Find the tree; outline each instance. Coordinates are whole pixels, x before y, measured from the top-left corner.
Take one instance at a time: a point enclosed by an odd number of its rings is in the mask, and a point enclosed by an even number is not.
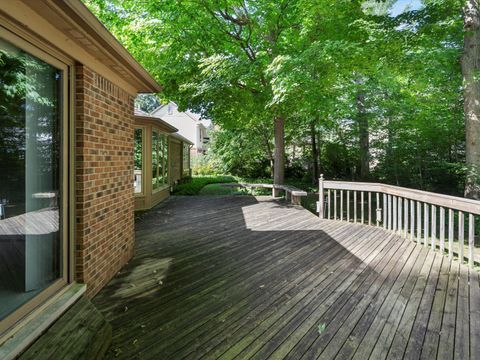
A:
[[[478,0],[466,0],[463,11],[464,17],[464,31],[465,29],[463,54],[461,63],[462,69],[464,88],[464,110],[465,116],[466,148],[465,146],[467,171],[466,177],[465,196],[474,199],[480,200],[480,82],[479,78],[480,74],[480,12]]]
[[[164,87],[164,96],[177,101],[180,106],[196,109],[223,126],[229,126],[231,122],[247,121],[236,116],[235,112],[245,114],[244,108],[256,108],[249,114],[268,113],[275,128],[275,145],[274,178],[276,183],[284,183],[284,129],[286,117],[281,108],[272,103],[272,88],[266,73],[269,66],[280,55],[294,52],[297,35],[300,9],[298,0],[267,1],[242,1],[238,0],[189,2],[165,1],[160,5],[155,1],[113,1],[88,0],[87,4],[125,45],[156,77]]]
[[[212,148],[225,163],[224,170],[262,174],[274,168],[275,183],[282,182],[284,167],[287,174],[317,179],[319,164],[327,177],[354,180],[360,178],[459,195],[465,188],[465,157],[469,168],[468,184],[478,182],[474,143],[478,145],[478,118],[473,97],[464,102],[462,95],[462,65],[466,70],[464,96],[478,92],[476,77],[477,46],[464,46],[464,41],[478,41],[473,35],[478,29],[477,22],[469,21],[471,31],[463,31],[461,12],[467,0],[423,0],[421,7],[413,7],[398,15],[390,10],[396,0],[337,0],[333,6],[331,0],[222,0],[189,1],[127,0],[84,0],[127,48],[163,85],[162,99],[176,101],[180,107],[202,113],[222,127],[218,144]],[[468,2],[473,8],[478,13],[478,0]]]
[[[365,94],[359,91],[356,97],[357,113],[357,118],[359,137],[360,171],[360,177],[363,181],[370,177],[370,165],[369,142],[369,128],[368,119],[365,107]]]
[[[320,174],[319,157],[319,153],[317,143],[317,139],[316,123],[315,118],[310,124],[310,133],[312,152],[312,176],[313,176],[312,180],[312,184],[317,184]]]

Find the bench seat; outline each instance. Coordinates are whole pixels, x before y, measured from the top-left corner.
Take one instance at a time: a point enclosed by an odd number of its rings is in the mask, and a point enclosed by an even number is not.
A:
[[[249,184],[243,183],[245,184],[239,184],[243,187],[248,188],[267,188],[272,189],[272,197],[279,197],[279,191],[285,191],[286,199],[291,201],[293,205],[294,204],[299,205],[301,204],[301,197],[307,196],[307,192],[292,186],[288,185],[261,184]]]

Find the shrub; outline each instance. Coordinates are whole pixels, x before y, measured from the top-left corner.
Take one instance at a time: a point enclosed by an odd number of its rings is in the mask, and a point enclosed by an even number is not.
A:
[[[213,175],[217,175],[219,172],[213,161],[207,156],[205,155],[198,155],[200,156],[192,157],[192,174],[195,175],[207,176],[208,175],[212,176]]]
[[[181,184],[174,187],[173,194],[178,195],[198,195],[203,187],[209,184],[222,183],[228,183],[237,182],[236,178],[232,176],[222,175],[215,176],[192,176],[191,181]]]

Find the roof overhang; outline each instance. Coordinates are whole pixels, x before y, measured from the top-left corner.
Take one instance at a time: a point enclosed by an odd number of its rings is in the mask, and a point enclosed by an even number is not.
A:
[[[172,133],[174,134],[169,135],[176,139],[181,141],[181,142],[185,143],[189,145],[193,145],[193,142],[192,142],[181,135],[177,133]]]
[[[179,130],[166,122],[160,118],[156,117],[148,116],[135,115],[135,123],[138,125],[144,124],[148,124],[158,126],[164,131],[171,133],[175,133]]]

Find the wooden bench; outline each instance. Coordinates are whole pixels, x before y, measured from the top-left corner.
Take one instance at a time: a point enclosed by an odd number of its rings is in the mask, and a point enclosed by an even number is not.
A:
[[[289,185],[276,185],[276,187],[278,187],[284,191],[286,195],[286,199],[291,201],[292,204],[300,205],[301,203],[301,197],[307,196],[307,192]],[[274,193],[273,196],[275,195]]]
[[[282,190],[285,192],[285,196],[287,200],[291,201],[292,204],[299,205],[301,204],[301,197],[307,196],[307,192],[292,186],[286,185],[262,184],[238,184],[241,186],[247,188],[265,188],[272,189],[272,197],[279,197]]]

